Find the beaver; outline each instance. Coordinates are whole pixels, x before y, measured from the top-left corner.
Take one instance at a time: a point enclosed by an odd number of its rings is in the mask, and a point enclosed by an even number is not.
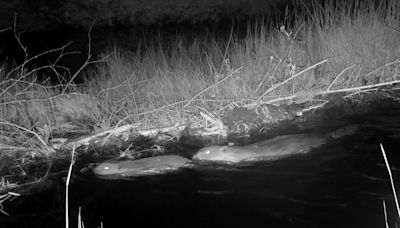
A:
[[[191,161],[186,158],[176,155],[161,155],[163,156],[158,156],[134,160],[116,161],[118,160],[113,159],[106,161],[97,166],[93,169],[93,173],[100,177],[112,178],[125,177],[139,176],[149,174],[155,174],[177,169],[186,165]]]
[[[352,134],[358,129],[358,125],[351,125],[337,130],[329,134],[297,134],[278,136],[274,138],[265,140],[244,146],[211,146],[200,149],[193,157],[194,160],[211,161],[219,161],[223,162],[236,163],[244,161],[261,160],[275,160],[292,155],[297,154],[308,153],[312,148],[317,148],[326,143],[329,138],[337,138]]]

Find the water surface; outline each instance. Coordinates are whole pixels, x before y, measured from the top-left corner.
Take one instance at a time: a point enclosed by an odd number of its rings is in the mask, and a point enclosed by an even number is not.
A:
[[[384,227],[383,200],[388,208],[388,213],[392,226],[396,214],[388,176],[379,147],[379,142],[383,143],[391,163],[395,177],[400,177],[398,150],[400,146],[397,140],[377,134],[362,133],[331,142],[307,155],[299,155],[273,162],[262,162],[232,165],[205,163],[170,174],[150,177],[142,177],[129,180],[114,181],[92,180],[75,186],[73,191],[80,192],[80,198],[86,221],[93,224],[104,222],[105,227],[311,227]]]

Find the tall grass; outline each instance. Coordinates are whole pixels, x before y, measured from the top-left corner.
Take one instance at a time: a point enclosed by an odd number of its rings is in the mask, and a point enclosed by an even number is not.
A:
[[[227,40],[220,40],[210,34],[187,40],[185,34],[177,35],[167,44],[158,38],[150,41],[133,52],[112,47],[104,51],[104,56],[108,56],[105,61],[84,72],[85,85],[73,90],[76,95],[60,94],[59,90],[35,86],[22,90],[30,96],[21,98],[32,102],[17,102],[10,106],[8,100],[12,93],[1,93],[0,118],[32,127],[37,123],[57,126],[78,119],[110,125],[140,121],[145,126],[157,126],[168,125],[178,122],[197,122],[197,111],[207,109],[218,113],[228,106],[249,104],[256,100],[267,102],[274,98],[325,90],[330,90],[367,85],[399,79],[399,66],[400,50],[400,3],[395,0],[389,0],[376,2],[371,0],[366,1],[358,0],[351,2],[329,0],[307,4],[297,3],[294,12],[287,13],[285,20],[277,23],[261,20],[248,25],[246,37],[241,37],[232,32]],[[38,106],[37,98],[64,97],[58,100],[51,99],[53,108],[48,108],[50,103],[42,101]],[[20,93],[21,89],[16,88],[23,82],[14,85],[9,91]],[[22,113],[17,121],[9,119],[18,116],[17,112]],[[327,61],[315,67],[306,68],[322,61]],[[273,85],[289,80],[275,89]],[[32,111],[33,107],[40,107],[38,111]],[[303,74],[295,74],[307,68]],[[69,117],[57,120],[57,116]],[[12,80],[3,77],[3,81]]]

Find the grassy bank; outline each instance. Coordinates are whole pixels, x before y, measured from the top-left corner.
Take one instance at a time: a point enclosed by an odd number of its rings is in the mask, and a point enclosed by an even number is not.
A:
[[[288,13],[285,21],[278,22],[283,26],[269,26],[261,20],[254,24],[249,24],[247,36],[240,40],[233,32],[228,40],[217,40],[211,36],[200,36],[193,40],[186,40],[184,33],[176,37],[167,45],[159,38],[148,42],[135,52],[110,48],[104,53],[105,61],[97,64],[94,69],[83,72],[86,81],[85,85],[67,91],[42,86],[32,81],[26,80],[24,73],[19,70],[12,73],[2,70],[1,117],[4,121],[9,121],[30,129],[35,126],[56,126],[68,121],[78,121],[89,118],[93,124],[103,123],[108,126],[124,123],[141,121],[146,126],[170,125],[191,117],[190,112],[198,109],[198,106],[215,111],[220,111],[233,103],[243,105],[258,101],[267,102],[277,97],[304,96],[309,99],[311,95],[323,91],[362,86],[397,80],[400,54],[400,7],[397,1],[389,0],[375,6],[372,1],[358,1],[352,5],[328,3],[305,6],[300,4],[297,11]],[[276,86],[292,77],[292,79],[278,87]]]
[[[4,66],[0,68],[0,145],[13,151],[17,148],[29,148],[30,156],[34,150],[40,155],[50,139],[56,135],[70,136],[96,132],[100,130],[131,123],[139,123],[142,129],[168,126],[178,123],[202,127],[206,121],[199,115],[200,111],[217,116],[234,107],[253,107],[268,103],[278,105],[312,100],[317,95],[346,91],[347,97],[366,92],[374,86],[399,80],[400,52],[400,3],[395,0],[380,1],[380,4],[359,0],[352,3],[334,4],[334,1],[326,1],[322,4],[316,3],[306,6],[299,3],[294,12],[288,12],[284,20],[277,22],[262,20],[249,24],[245,38],[240,38],[233,31],[227,40],[219,40],[211,35],[202,36],[189,40],[182,33],[166,44],[159,38],[145,42],[134,52],[111,47],[105,51],[102,60],[79,72],[76,76],[85,78],[85,83],[81,85],[66,84],[54,86],[36,82],[36,69],[26,69],[24,64],[10,69]]]

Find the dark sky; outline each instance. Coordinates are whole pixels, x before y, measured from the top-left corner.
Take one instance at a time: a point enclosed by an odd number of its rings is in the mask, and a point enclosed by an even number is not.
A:
[[[60,27],[67,26],[87,28],[95,20],[97,25],[102,25],[113,26],[117,24],[155,24],[165,22],[177,22],[188,21],[192,22],[215,21],[232,17],[241,18],[257,15],[265,15],[269,13],[271,9],[275,8],[278,3],[282,4],[285,0],[0,0],[0,24],[1,28],[7,27],[12,25],[15,13],[18,13],[18,26],[22,29],[34,30],[53,27]]]

